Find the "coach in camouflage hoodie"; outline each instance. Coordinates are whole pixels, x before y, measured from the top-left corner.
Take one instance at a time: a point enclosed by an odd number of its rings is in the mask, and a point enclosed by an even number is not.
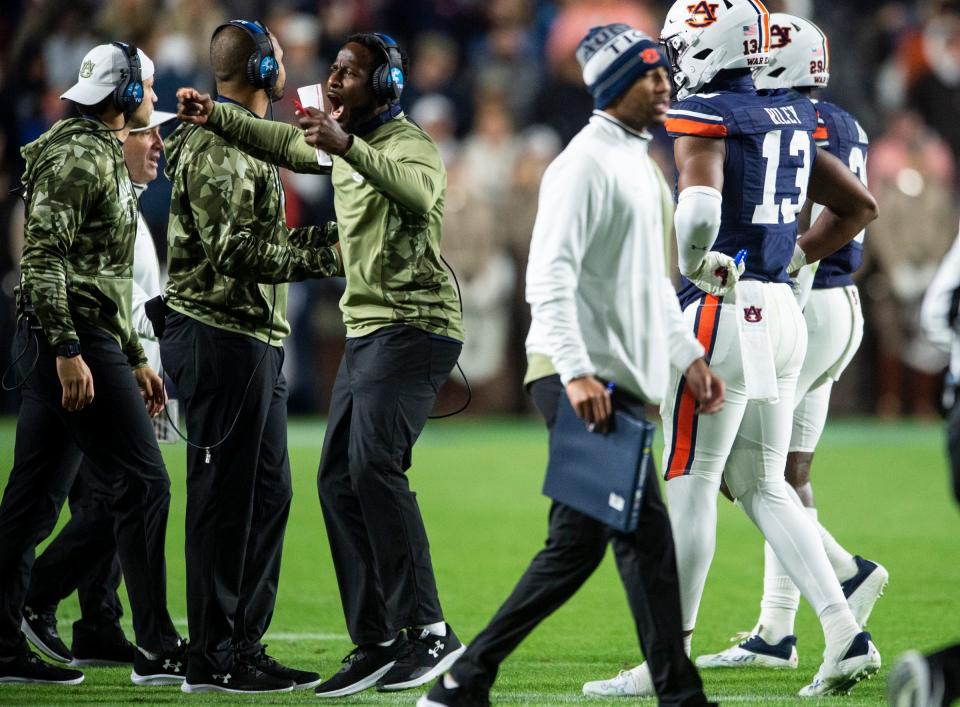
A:
[[[36,545],[51,532],[76,472],[76,466],[60,463],[75,442],[92,464],[98,491],[111,499],[120,558],[132,609],[137,651],[132,678],[138,684],[180,683],[184,674],[171,666],[184,664],[180,642],[167,611],[164,548],[169,502],[169,481],[143,400],[155,416],[166,398],[160,378],[149,368],[131,321],[132,273],[138,207],[120,144],[130,128],[147,126],[153,107],[153,64],[146,55],[124,44],[98,45],[84,57],[77,83],[62,96],[75,102],[83,117],[60,121],[36,141],[23,148],[27,202],[16,352],[23,352],[19,367],[23,396],[17,426],[14,463],[0,507],[0,682],[79,683],[84,675],[43,663],[28,650],[21,629],[21,617]],[[132,85],[127,101],[119,102],[116,89]]]
[[[306,134],[292,126],[252,120],[187,88],[178,92],[181,116],[205,125],[257,157],[303,172],[321,172],[314,146],[332,154],[336,210],[347,281],[341,305],[348,336],[344,357],[335,382],[318,478],[320,497],[349,633],[358,648],[345,659],[343,669],[316,689],[320,697],[341,697],[376,685],[382,690],[400,690],[424,684],[447,668],[464,649],[442,615],[424,524],[405,472],[410,467],[412,448],[426,422],[436,396],[459,357],[463,333],[458,297],[439,256],[446,174],[436,146],[420,128],[406,119],[398,101],[406,70],[405,57],[389,36],[363,34],[350,37],[335,59],[326,87],[331,115],[314,110],[300,120]]]
[[[336,224],[288,230],[283,216],[283,191],[276,168],[245,154],[210,131],[183,124],[166,140],[167,174],[173,186],[168,238],[169,279],[165,298],[170,309],[161,341],[161,357],[184,403],[190,445],[188,455],[186,542],[187,598],[191,654],[184,691],[264,692],[316,686],[319,674],[287,668],[265,654],[261,639],[272,618],[279,578],[282,544],[291,501],[290,467],[287,452],[287,385],[282,373],[283,341],[291,332],[286,317],[288,282],[335,275],[341,270]],[[283,96],[284,74],[281,47],[273,40],[277,71],[271,93],[252,84],[247,73],[248,59],[255,49],[254,33],[267,34],[260,25],[238,21],[217,28],[211,43],[211,62],[216,76],[220,110],[261,122],[271,102]]]

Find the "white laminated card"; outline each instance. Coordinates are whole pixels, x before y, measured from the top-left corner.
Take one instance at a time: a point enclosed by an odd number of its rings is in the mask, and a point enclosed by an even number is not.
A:
[[[322,111],[324,110],[323,90],[323,84],[315,84],[307,86],[299,87],[297,90],[300,103],[304,108],[312,107]],[[329,154],[319,149],[316,150],[318,164],[321,166],[332,166],[332,159]]]

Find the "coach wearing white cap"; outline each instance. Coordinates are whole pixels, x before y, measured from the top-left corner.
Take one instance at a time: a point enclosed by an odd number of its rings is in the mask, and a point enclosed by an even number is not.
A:
[[[63,464],[76,445],[90,463],[89,483],[106,498],[130,603],[136,643],[130,680],[139,685],[179,684],[184,680],[185,648],[173,625],[166,606],[165,538],[170,499],[169,480],[149,417],[160,412],[166,399],[162,381],[150,366],[131,318],[135,244],[138,218],[136,193],[121,145],[131,129],[150,127],[153,110],[153,63],[131,45],[117,43],[95,47],[82,59],[76,84],[63,95],[75,103],[81,117],[62,120],[21,150],[27,166],[22,178],[27,200],[15,351],[24,353],[16,368],[23,396],[17,422],[14,461],[0,506],[0,683],[77,684],[84,674],[45,663],[28,649],[21,630],[36,545],[49,534],[75,477],[76,465]]]
[[[78,450],[63,462],[80,468],[69,495],[71,519],[35,562],[24,609],[23,629],[34,646],[53,659],[81,666],[133,664],[136,648],[126,639],[119,622],[123,610],[117,592],[121,579],[121,570],[108,500],[103,494],[94,492],[88,479],[94,472]],[[159,371],[160,365],[158,338],[144,310],[146,302],[161,293],[161,276],[155,243],[141,213],[138,218],[134,258],[132,319],[151,367]],[[148,127],[132,130],[123,143],[124,159],[138,197],[157,176],[159,159],[163,146],[159,126],[177,117],[173,112],[153,111]],[[69,650],[58,634],[56,612],[58,603],[74,592],[78,593],[81,617],[73,624],[72,646]],[[162,414],[154,422],[166,421]]]
[[[614,409],[643,420],[644,405],[662,402],[671,365],[685,372],[701,413],[716,412],[723,404],[723,384],[706,367],[703,348],[684,325],[676,294],[667,275],[665,251],[672,234],[673,198],[649,153],[650,127],[665,121],[670,99],[668,64],[657,43],[626,24],[593,27],[577,48],[577,57],[596,109],[588,123],[546,170],[542,181],[526,279],[526,296],[533,317],[526,345],[528,360],[527,387],[552,436],[563,433],[555,422],[564,397],[589,429],[606,430]],[[636,531],[623,533],[556,500],[549,511],[549,537],[505,603],[450,670],[418,704],[422,707],[476,707],[489,704],[488,693],[502,662],[539,623],[566,602],[594,572],[611,543],[644,654],[654,667],[653,678],[660,705],[692,707],[707,704],[698,674],[684,651],[676,564],[670,522],[653,472],[644,481]],[[597,466],[589,471],[600,476],[606,471]]]

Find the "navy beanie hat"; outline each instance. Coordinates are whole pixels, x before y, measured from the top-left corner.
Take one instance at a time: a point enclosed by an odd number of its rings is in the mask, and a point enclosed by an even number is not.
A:
[[[591,28],[586,36],[579,43],[576,52],[577,59],[582,69],[584,82],[594,99],[595,108],[603,109],[624,92],[639,78],[649,70],[662,66],[669,70],[670,66],[659,44],[647,35],[623,23],[617,23]]]

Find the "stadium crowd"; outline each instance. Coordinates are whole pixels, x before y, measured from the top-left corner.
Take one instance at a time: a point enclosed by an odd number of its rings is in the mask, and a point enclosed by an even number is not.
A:
[[[75,79],[75,68],[90,45],[120,37],[142,47],[156,61],[158,110],[175,110],[177,86],[213,89],[206,54],[211,32],[225,17],[261,17],[284,44],[289,87],[323,81],[336,50],[351,32],[384,28],[411,52],[411,73],[402,106],[438,143],[449,174],[442,251],[459,278],[468,335],[461,362],[474,392],[472,412],[520,412],[530,405],[522,391],[524,337],[530,322],[522,285],[542,172],[589,116],[592,104],[573,51],[588,27],[621,20],[655,36],[669,3],[659,0],[297,0],[221,0],[201,3],[179,0],[13,0],[0,20],[0,339],[11,341],[24,209],[16,192],[24,165],[18,148],[46,131],[67,109],[58,97]],[[956,231],[960,127],[951,108],[960,102],[960,2],[775,0],[767,3],[771,12],[786,11],[814,18],[831,38],[833,76],[823,99],[837,102],[857,116],[872,139],[868,178],[883,215],[870,229],[865,248],[866,263],[858,274],[867,322],[865,343],[833,397],[833,407],[843,412],[933,416],[945,359],[925,338],[918,324],[920,300]],[[342,279],[297,282],[290,287],[289,316],[292,328],[285,365],[292,412],[325,413],[343,344],[343,325],[337,309]],[[322,223],[334,216],[329,182],[284,171],[287,221],[292,226]],[[161,177],[145,194],[141,203],[162,260],[165,256],[170,184]],[[672,175],[669,139],[659,130],[653,156]],[[456,407],[464,392],[455,373],[440,404]],[[293,121],[291,100],[275,105],[275,120]],[[0,412],[16,412],[16,394],[0,393]],[[10,350],[0,349],[0,366],[6,368]]]

